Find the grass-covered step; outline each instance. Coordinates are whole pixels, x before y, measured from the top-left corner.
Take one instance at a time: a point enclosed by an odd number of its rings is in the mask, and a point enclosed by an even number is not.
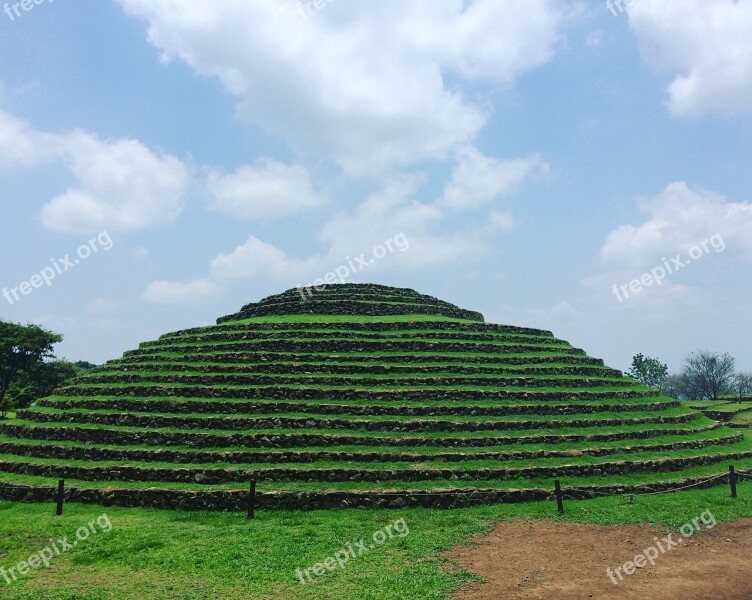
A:
[[[363,296],[356,300],[335,296],[328,299],[317,292],[305,301],[298,291],[297,299],[293,294],[267,298],[257,303],[246,305],[237,313],[218,319],[218,323],[233,321],[250,317],[314,313],[336,315],[366,315],[381,316],[400,315],[417,313],[429,315],[438,315],[482,322],[484,318],[480,313],[464,310],[449,303],[414,293],[398,296],[389,296],[385,299],[374,290],[373,295]]]
[[[533,328],[508,325],[481,323],[463,320],[416,314],[379,318],[364,316],[300,315],[295,316],[250,318],[240,321],[224,322],[216,326],[207,326],[180,330],[162,335],[158,339],[166,339],[174,336],[193,335],[200,335],[217,332],[247,332],[292,331],[306,332],[312,329],[334,332],[338,331],[359,332],[392,332],[399,333],[429,331],[442,331],[453,332],[513,334],[551,338],[555,337],[551,331]]]
[[[628,446],[612,445],[587,446],[583,444],[581,449],[552,449],[508,450],[504,447],[496,449],[468,449],[450,452],[440,449],[432,448],[433,452],[413,448],[366,451],[362,449],[315,449],[291,451],[287,450],[200,450],[139,447],[123,447],[87,444],[41,444],[31,441],[0,437],[0,454],[85,461],[121,461],[164,462],[182,464],[209,463],[247,464],[260,463],[367,462],[403,462],[414,463],[430,461],[460,462],[469,461],[507,461],[548,458],[570,458],[583,455],[595,456],[670,451],[685,449],[696,449],[737,443],[742,440],[742,434],[713,431],[711,435],[690,435],[683,438],[669,438],[660,444],[654,441]]]
[[[624,388],[605,386],[592,387],[585,390],[575,385],[546,388],[524,387],[516,388],[510,387],[499,389],[476,386],[436,386],[432,387],[376,386],[367,389],[361,388],[326,386],[307,387],[299,386],[229,386],[191,385],[175,383],[162,385],[126,383],[118,384],[89,384],[82,378],[59,389],[57,394],[71,396],[140,396],[198,398],[282,399],[293,400],[338,400],[371,399],[377,401],[396,401],[415,400],[434,401],[501,400],[519,399],[548,401],[605,398],[619,398],[626,399],[653,396],[655,391],[643,386]]]
[[[145,357],[130,361],[112,361],[92,371],[99,375],[107,375],[140,371],[154,373],[240,373],[248,375],[266,375],[271,373],[285,375],[339,375],[356,377],[365,375],[418,377],[430,375],[442,376],[449,375],[500,375],[511,376],[534,375],[555,376],[566,375],[584,378],[593,377],[617,378],[624,376],[620,371],[602,366],[571,366],[564,364],[524,365],[517,367],[507,365],[495,366],[470,366],[453,364],[437,365],[392,365],[356,363],[312,362],[289,362],[229,364],[219,360],[214,362],[183,361],[177,358],[170,361],[150,361]]]
[[[462,463],[450,467],[436,468],[427,463],[401,469],[373,464],[370,468],[320,465],[303,465],[245,468],[223,467],[144,466],[138,465],[79,464],[79,461],[60,461],[53,459],[36,459],[14,460],[12,456],[0,455],[0,472],[95,481],[138,481],[193,482],[204,484],[239,483],[253,479],[263,482],[290,481],[334,482],[355,480],[376,482],[391,481],[459,480],[472,481],[567,477],[598,476],[650,471],[675,471],[694,466],[724,463],[726,461],[752,457],[749,445],[741,443],[724,448],[722,452],[698,455],[690,453],[669,458],[652,458],[629,460],[595,460],[578,464],[555,464],[509,467],[473,466]]]
[[[117,410],[127,412],[147,412],[167,414],[205,413],[238,414],[272,414],[296,412],[309,414],[375,416],[393,415],[400,416],[495,416],[518,415],[566,415],[610,412],[660,411],[679,406],[679,401],[660,397],[629,400],[598,399],[589,402],[541,403],[532,404],[519,402],[432,403],[428,405],[416,402],[398,404],[358,401],[331,403],[299,401],[293,402],[267,400],[259,402],[238,400],[179,400],[159,398],[81,398],[53,397],[40,400],[37,406],[61,409]]]
[[[458,417],[451,419],[399,417],[376,417],[364,419],[353,416],[344,416],[333,418],[291,413],[285,416],[271,416],[249,417],[218,415],[169,415],[158,413],[126,413],[97,411],[59,410],[48,408],[30,411],[17,411],[18,418],[31,421],[53,423],[85,423],[156,428],[167,427],[194,430],[221,430],[236,431],[260,429],[293,429],[314,428],[374,431],[427,432],[452,431],[463,431],[467,432],[569,428],[580,428],[596,426],[615,426],[663,423],[685,423],[696,419],[695,412],[678,407],[669,409],[646,416],[642,413],[620,413],[617,417],[611,413],[595,413],[577,416],[565,415],[552,415],[544,419],[532,419],[522,415],[512,415],[505,417]]]
[[[206,373],[163,374],[142,370],[135,373],[109,373],[99,372],[81,377],[78,383],[95,384],[141,383],[156,383],[196,385],[237,386],[285,385],[306,386],[332,386],[373,387],[396,386],[414,387],[423,385],[433,387],[463,386],[484,387],[532,387],[539,386],[545,388],[575,386],[583,388],[598,387],[614,387],[635,388],[639,387],[634,380],[623,377],[596,377],[586,378],[570,375],[562,375],[554,377],[539,375],[523,377],[511,375],[476,375],[471,377],[459,375],[409,377],[399,376],[372,375],[368,377],[320,375],[261,375]]]
[[[512,342],[485,342],[430,339],[412,340],[387,339],[373,340],[353,340],[346,336],[340,338],[296,339],[287,336],[276,340],[260,340],[254,339],[232,342],[201,342],[197,341],[159,342],[139,348],[146,351],[191,352],[232,352],[255,351],[299,353],[310,352],[388,352],[427,353],[434,352],[481,353],[507,353],[514,354],[531,352],[552,351],[562,354],[582,355],[585,351],[565,344],[551,341],[536,343]]]
[[[471,435],[466,432],[425,433],[419,436],[410,433],[364,432],[357,434],[344,434],[335,430],[264,431],[251,433],[224,432],[208,433],[165,428],[147,429],[107,425],[75,425],[64,423],[45,425],[29,421],[20,421],[10,424],[0,423],[0,433],[17,438],[33,440],[64,441],[125,445],[186,446],[194,448],[288,448],[320,446],[328,447],[351,446],[374,447],[392,447],[396,445],[408,447],[450,447],[454,448],[549,444],[567,445],[579,442],[633,441],[666,436],[683,436],[720,429],[720,424],[703,417],[679,426],[669,424],[643,425],[624,425],[616,427],[593,427],[586,430],[565,428],[553,432],[530,430],[511,431],[501,435],[490,432],[476,432]]]
[[[723,421],[730,421],[735,420],[735,417],[747,413],[752,413],[752,403],[725,400],[716,402],[696,402],[694,403],[686,402],[685,405],[698,410],[710,417],[716,420]],[[734,422],[745,422],[743,416],[741,421]]]
[[[295,352],[217,352],[216,350],[197,353],[184,351],[178,352],[131,350],[124,353],[123,358],[110,361],[106,365],[137,365],[144,362],[152,363],[161,362],[185,361],[202,363],[220,361],[225,364],[261,365],[279,363],[312,363],[325,364],[329,363],[361,365],[365,364],[391,366],[445,364],[465,366],[488,365],[501,368],[508,366],[559,364],[572,365],[603,366],[603,360],[583,355],[562,354],[555,352],[541,352],[512,354],[440,352],[428,353],[380,352],[360,352],[356,354],[320,352],[299,353]]]
[[[425,314],[446,316],[481,321],[483,315],[458,309],[448,309],[440,305],[409,303],[390,303],[359,301],[326,302],[312,301],[304,303],[292,301],[268,306],[258,307],[219,319],[218,322],[233,321],[250,317],[289,314],[304,314],[310,311],[329,312],[335,314],[350,315],[359,314],[363,315],[380,316],[400,315],[416,313],[421,310]]]
[[[534,488],[547,489],[549,499],[553,498],[553,482],[547,477],[533,479],[489,480],[479,482],[456,480],[393,481],[377,482],[348,481],[342,482],[270,482],[257,487],[257,493],[284,493],[289,491],[346,493],[351,492],[372,492],[388,494],[392,492],[429,492],[437,490],[455,490],[459,491],[527,489]],[[605,474],[594,479],[588,476],[568,476],[561,481],[567,498],[571,490],[579,488],[593,490],[611,488],[614,495],[628,494],[637,486],[643,487],[642,494],[677,488],[719,475],[723,476],[712,485],[728,485],[728,469],[723,465],[713,463],[705,465],[691,466],[679,471],[647,472],[633,472],[613,475]],[[199,493],[228,490],[243,491],[247,496],[248,482],[213,484],[191,482],[93,481],[66,478],[66,498],[68,494],[68,486],[76,486],[88,489],[151,489],[168,490],[175,489]],[[51,493],[58,480],[49,477],[0,472],[0,484],[32,485],[46,488]],[[752,470],[752,458],[736,458],[733,463],[740,469]]]
[[[592,455],[581,452],[562,456],[516,457],[503,461],[484,459],[469,455],[464,460],[447,462],[429,457],[423,461],[344,461],[320,460],[299,462],[289,461],[270,461],[260,465],[256,460],[249,463],[219,461],[215,459],[205,463],[194,463],[186,464],[169,461],[131,460],[124,464],[121,459],[109,460],[101,458],[97,462],[97,466],[114,468],[125,466],[152,468],[186,468],[195,472],[204,469],[239,471],[238,470],[270,469],[309,473],[315,470],[330,470],[340,467],[384,473],[407,469],[414,470],[419,469],[441,470],[448,474],[466,469],[523,469],[527,467],[594,466],[624,462],[634,463],[633,453],[620,452],[618,449],[608,455]],[[0,460],[49,465],[88,466],[91,461],[76,459],[60,459],[53,457],[32,457],[14,454],[0,455]],[[639,457],[641,461],[690,458],[697,456],[696,448],[687,447],[675,449],[653,451],[645,449]],[[752,442],[743,439],[732,443],[715,443],[704,446],[707,455],[729,455],[752,451]]]
[[[521,333],[500,333],[462,332],[437,330],[387,331],[383,332],[343,331],[333,331],[326,329],[318,329],[313,326],[306,330],[242,331],[216,331],[200,334],[179,334],[161,337],[156,340],[142,343],[138,347],[147,348],[166,344],[228,342],[252,340],[264,340],[271,341],[295,339],[300,340],[323,340],[382,341],[443,341],[517,343],[551,345],[570,347],[565,341],[548,336],[532,335]]]
[[[497,446],[487,445],[479,447],[469,446],[447,448],[442,446],[429,445],[417,446],[405,446],[397,439],[388,447],[375,447],[371,449],[365,446],[338,444],[334,446],[320,446],[310,445],[303,448],[253,447],[223,447],[219,448],[203,447],[199,450],[188,446],[170,445],[171,449],[179,451],[202,452],[234,452],[256,454],[300,453],[341,452],[355,454],[369,453],[373,454],[396,453],[409,454],[420,453],[434,455],[452,453],[467,455],[490,453],[510,453],[546,452],[573,456],[586,451],[592,455],[609,454],[620,451],[631,452],[634,447],[653,446],[669,447],[682,442],[724,440],[728,438],[749,439],[746,434],[722,424],[714,423],[709,427],[699,427],[695,422],[692,427],[682,429],[680,433],[673,435],[667,434],[641,439],[628,440],[621,439],[601,441],[568,441],[564,447],[559,442],[519,444],[512,447],[502,444]],[[124,448],[114,444],[58,440],[56,446],[77,447]],[[40,441],[15,437],[0,433],[0,440],[19,444],[38,445]],[[161,451],[165,448],[136,443],[127,445],[127,449]],[[613,429],[598,428],[597,432],[617,431]]]
[[[517,481],[482,482],[480,486],[471,482],[396,482],[387,489],[374,484],[328,484],[324,490],[319,484],[296,483],[290,489],[263,489],[257,492],[257,507],[263,510],[286,509],[403,508],[407,507],[454,508],[484,504],[526,502],[551,499],[550,481],[530,480],[521,489]],[[175,510],[211,511],[244,511],[247,496],[245,485],[199,486],[195,484],[169,483],[91,482],[69,479],[66,494],[69,501],[109,506],[146,507]],[[727,484],[724,480],[713,477],[719,468],[711,467],[692,467],[678,473],[631,474],[599,477],[594,484],[592,478],[567,478],[566,498],[591,498],[597,496],[615,496],[708,488]],[[2,474],[0,480],[0,497],[13,501],[51,502],[53,491],[47,478],[24,475]]]

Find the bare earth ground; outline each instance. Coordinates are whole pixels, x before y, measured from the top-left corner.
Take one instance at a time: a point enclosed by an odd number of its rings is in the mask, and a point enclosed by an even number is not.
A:
[[[490,534],[473,538],[476,545],[457,547],[445,555],[465,569],[481,576],[487,581],[461,589],[454,597],[461,599],[488,600],[547,599],[612,599],[679,598],[691,600],[752,600],[752,519],[730,523],[721,523],[685,539],[678,533],[673,534],[673,541],[683,540],[678,546],[658,556],[653,567],[648,564],[616,585],[607,576],[606,569],[620,567],[660,539],[675,530],[662,526],[643,525],[629,526],[608,526],[538,521],[522,521],[498,524]]]

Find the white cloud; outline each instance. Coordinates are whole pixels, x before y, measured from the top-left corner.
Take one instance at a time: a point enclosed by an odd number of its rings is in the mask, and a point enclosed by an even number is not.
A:
[[[427,180],[422,172],[391,177],[379,191],[372,194],[354,208],[334,215],[320,229],[318,239],[323,247],[322,252],[300,258],[289,256],[284,250],[253,235],[229,252],[218,255],[210,264],[210,280],[223,282],[252,278],[290,282],[313,280],[361,255],[370,258],[374,248],[403,234],[410,248],[390,252],[368,267],[370,272],[395,268],[411,269],[445,264],[464,259],[476,260],[487,252],[486,244],[490,235],[514,229],[513,215],[500,210],[490,210],[478,223],[468,222],[459,226],[444,207],[445,201],[424,202],[417,199]],[[548,167],[538,157],[505,162],[486,157],[473,148],[466,148],[458,157],[459,161],[452,184],[452,198],[459,198],[461,184],[468,202],[483,204],[491,202],[498,196],[511,193],[525,179],[536,173],[547,173]]]
[[[217,296],[219,292],[219,286],[215,283],[206,279],[201,279],[186,283],[182,283],[165,281],[161,281],[150,283],[142,295],[142,299],[151,304],[164,305],[181,305],[198,303],[206,299],[213,298]]]
[[[600,274],[584,278],[581,283],[588,291],[590,299],[600,308],[604,308],[609,312],[638,312],[648,317],[657,319],[661,316],[680,313],[690,320],[694,319],[691,315],[702,312],[703,307],[718,301],[718,293],[714,290],[686,284],[679,281],[684,275],[668,276],[659,283],[653,282],[648,286],[642,286],[637,293],[628,287],[633,280],[639,280],[642,275],[641,271],[624,269],[612,272]]]
[[[101,141],[94,135],[83,132],[75,132],[62,139],[67,166],[80,184],[53,199],[42,208],[42,220],[46,228],[63,231],[84,232],[101,230],[108,227],[114,229],[137,229],[171,220],[180,212],[184,196],[190,184],[190,173],[181,161],[169,155],[158,155],[136,140]]]
[[[413,268],[450,262],[464,258],[477,257],[483,250],[481,241],[474,232],[451,223],[451,231],[447,230],[446,216],[442,208],[434,204],[421,202],[415,199],[426,178],[418,173],[393,178],[378,192],[374,193],[352,211],[339,214],[333,218],[323,227],[320,237],[329,246],[328,259],[334,264],[341,264],[346,257],[370,252],[373,247],[400,233],[404,233],[411,243],[409,251],[397,254],[392,260],[399,261],[400,265]],[[389,266],[390,260],[379,262],[381,268]]]
[[[314,190],[308,170],[299,165],[288,165],[275,161],[266,159],[257,162],[255,166],[244,166],[229,174],[211,173],[207,186],[212,198],[212,207],[230,215],[245,219],[279,217],[320,205],[324,201]]]
[[[641,202],[641,209],[651,217],[640,226],[622,225],[609,234],[601,250],[601,257],[606,263],[631,267],[642,267],[651,262],[655,262],[663,256],[674,256],[680,252],[686,253],[689,248],[718,234],[732,253],[739,252],[752,258],[752,203],[731,203],[721,196],[701,188],[691,188],[684,182],[671,183],[660,195]]]
[[[638,38],[643,56],[653,65],[676,72],[675,77],[668,87],[668,108],[673,115],[679,117],[696,117],[709,113],[734,115],[752,111],[752,46],[749,42],[752,25],[752,0],[641,0],[632,3],[629,9],[630,24]]]
[[[0,166],[10,166],[15,165],[30,166],[51,158],[60,153],[60,141],[56,136],[33,130],[26,122],[0,109]]]
[[[240,245],[228,254],[221,254],[211,262],[211,274],[213,278],[220,280],[242,279],[253,277],[259,277],[277,279],[292,279],[322,263],[318,257],[301,260],[288,257],[282,250],[251,235],[246,242]]]
[[[42,209],[42,222],[46,228],[60,231],[84,233],[101,231],[105,229],[136,229],[170,220],[178,214],[191,181],[189,169],[178,159],[169,155],[156,153],[137,140],[101,140],[94,134],[84,131],[56,134],[35,130],[21,119],[0,110],[0,164],[20,164],[28,168],[52,159],[64,164],[77,184],[48,202]]]
[[[471,209],[485,206],[518,190],[528,179],[549,174],[550,167],[537,155],[522,159],[508,160],[501,160],[483,154],[473,147],[465,147],[457,153],[457,164],[454,169],[451,181],[446,186],[442,202],[453,209]]]
[[[457,83],[492,83],[508,85],[528,71],[548,62],[553,54],[563,19],[561,4],[552,0],[481,0],[436,2],[427,0],[334,3],[307,19],[297,0],[226,0],[220,5],[212,0],[117,0],[127,13],[147,22],[149,40],[167,60],[182,60],[203,76],[218,78],[228,92],[239,98],[238,116],[286,140],[299,153],[332,158],[350,168],[363,170],[445,156],[447,152],[472,140],[488,121],[488,103],[472,91],[472,100],[460,91]]]

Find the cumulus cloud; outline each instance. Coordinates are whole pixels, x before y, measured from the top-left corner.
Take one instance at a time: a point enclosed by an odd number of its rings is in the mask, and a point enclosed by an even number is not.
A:
[[[213,208],[230,215],[245,219],[280,217],[299,211],[319,206],[324,199],[314,190],[308,170],[301,165],[289,165],[271,160],[265,159],[259,161],[253,166],[244,166],[229,174],[212,173],[209,177],[208,186]]]
[[[488,103],[476,96],[468,98],[446,81],[459,78],[462,82],[509,85],[526,72],[548,62],[553,55],[563,18],[562,5],[554,0],[454,0],[438,3],[428,0],[335,3],[307,18],[298,0],[225,0],[220,11],[212,0],[117,0],[126,12],[147,23],[149,41],[161,51],[164,60],[182,60],[201,75],[218,78],[227,91],[238,98],[237,115],[284,139],[298,152],[335,159],[350,169],[363,170],[445,156],[447,152],[472,140],[488,120]]]
[[[137,140],[103,141],[87,132],[76,132],[61,139],[66,164],[79,185],[54,198],[42,208],[42,221],[46,228],[63,231],[86,232],[109,228],[126,230],[143,228],[149,225],[169,221],[179,214],[191,179],[189,171],[183,163],[173,156],[157,154]]]
[[[407,173],[389,178],[380,189],[354,207],[335,214],[320,228],[317,237],[322,247],[322,251],[300,258],[289,255],[285,250],[254,235],[228,252],[220,254],[210,262],[209,280],[223,282],[252,278],[283,281],[288,283],[313,280],[361,255],[369,258],[376,247],[404,237],[405,247],[391,252],[369,265],[369,273],[394,267],[410,269],[446,264],[463,259],[476,260],[487,252],[487,239],[500,231],[505,232],[514,228],[514,217],[510,214],[492,207],[476,220],[458,225],[447,205],[456,200],[458,208],[480,207],[514,191],[529,177],[548,172],[548,166],[537,156],[517,161],[502,161],[485,156],[473,148],[465,148],[457,156],[458,163],[445,194],[432,202],[418,200],[426,185],[427,177],[422,173]],[[298,172],[303,181],[309,181],[302,170]],[[278,165],[273,168],[287,171],[289,167]],[[255,181],[257,176],[254,172],[248,179]]]
[[[417,195],[426,180],[422,174],[410,174],[393,178],[354,209],[337,215],[324,225],[319,238],[328,245],[330,261],[340,265],[344,257],[363,252],[370,252],[373,247],[403,232],[411,242],[409,251],[392,256],[391,260],[398,261],[401,266],[411,268],[447,263],[461,259],[475,257],[483,251],[481,239],[469,228],[447,227],[445,211],[436,204],[417,200]],[[379,261],[379,269],[387,266],[391,261]]]
[[[734,115],[752,111],[752,47],[749,43],[749,36],[752,29],[752,0],[640,0],[632,3],[629,9],[630,24],[638,38],[642,53],[646,60],[657,67],[675,71],[675,77],[668,87],[668,108],[674,116],[691,118],[710,113]]]
[[[187,283],[183,283],[164,281],[152,282],[147,288],[142,295],[142,299],[151,304],[164,305],[182,305],[198,303],[207,299],[216,297],[219,292],[219,286],[215,283],[206,279],[200,279]]]
[[[221,254],[211,261],[211,274],[213,278],[223,280],[242,279],[252,277],[263,277],[275,279],[287,279],[294,278],[322,263],[318,256],[303,260],[289,257],[280,249],[251,235],[246,241],[227,254]]]
[[[172,219],[180,212],[183,200],[191,181],[189,169],[178,158],[153,151],[137,140],[103,140],[91,132],[77,131],[61,134],[38,131],[20,119],[0,109],[0,164],[18,164],[29,167],[51,160],[62,162],[76,181],[76,185],[51,200],[42,208],[42,222],[46,228],[60,231],[83,233],[100,231],[104,229],[137,229]]]
[[[649,219],[640,226],[624,225],[612,231],[607,237],[601,251],[601,258],[608,264],[626,266],[641,266],[667,255],[673,256],[718,234],[730,249],[752,258],[752,203],[727,201],[723,196],[703,189],[690,187],[684,182],[671,183],[660,195],[641,201],[640,206],[642,211],[648,213]]]
[[[465,147],[457,153],[457,164],[454,169],[451,180],[446,186],[442,202],[446,205],[457,210],[473,209],[487,205],[518,190],[528,179],[548,174],[550,167],[537,155],[526,158],[511,160],[501,160],[483,154],[474,147]]]
[[[31,166],[54,157],[61,152],[60,141],[56,136],[36,131],[23,120],[0,109],[0,166]]]

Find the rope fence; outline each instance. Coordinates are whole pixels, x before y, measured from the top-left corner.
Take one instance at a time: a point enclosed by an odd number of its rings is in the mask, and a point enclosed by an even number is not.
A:
[[[708,476],[691,483],[659,490],[640,492],[620,491],[600,491],[596,488],[588,487],[574,487],[563,490],[560,480],[554,480],[553,496],[556,500],[559,514],[563,514],[564,510],[563,499],[579,499],[597,497],[620,497],[630,498],[630,504],[636,497],[653,496],[686,490],[702,486],[713,487],[707,484],[719,480],[728,480],[732,498],[737,498],[737,484],[741,479],[752,478],[752,470],[737,469],[730,464],[728,472]],[[49,488],[21,485],[0,485],[0,491],[15,491],[32,490],[42,493],[46,488],[56,503],[56,515],[62,515],[65,500],[71,497],[71,488],[66,489],[64,480],[60,478],[56,488]],[[466,491],[453,490],[455,498],[449,503],[451,508],[455,508],[463,496],[488,497],[497,498],[500,494],[511,490],[486,490],[470,489]],[[375,497],[404,497],[408,494],[412,497],[425,497],[438,498],[442,495],[446,496],[446,492],[402,492],[371,492]],[[257,481],[252,479],[247,494],[247,519],[254,519],[257,508]],[[540,488],[537,492],[546,492]],[[552,497],[549,491],[548,498]]]

